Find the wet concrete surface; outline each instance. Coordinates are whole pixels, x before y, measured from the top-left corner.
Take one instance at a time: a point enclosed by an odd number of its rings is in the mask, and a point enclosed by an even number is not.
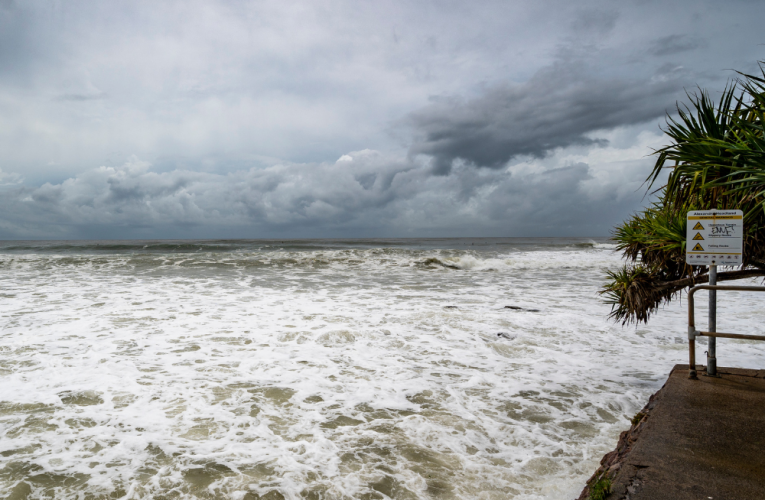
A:
[[[718,368],[720,377],[707,377],[704,367],[698,366],[698,381],[688,378],[688,365],[676,365],[664,386],[652,399],[638,435],[629,446],[630,450],[611,467],[612,485],[611,494],[605,497],[610,500],[749,500],[765,500],[765,370]]]

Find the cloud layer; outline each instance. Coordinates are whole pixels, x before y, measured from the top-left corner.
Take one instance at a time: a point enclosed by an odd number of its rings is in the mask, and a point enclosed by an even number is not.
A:
[[[456,166],[449,175],[433,176],[428,162],[386,155],[372,150],[350,152],[333,163],[307,164],[284,164],[220,174],[176,169],[168,172],[152,172],[151,165],[136,158],[119,167],[98,167],[56,184],[47,183],[37,188],[10,183],[0,187],[0,238],[104,238],[191,237],[202,233],[209,237],[330,237],[379,236],[402,237],[437,236],[485,236],[509,234],[539,235],[603,235],[616,221],[615,214],[636,208],[643,194],[638,190],[647,160],[613,161],[610,157],[625,149],[604,148],[595,156],[582,150],[580,155],[553,156],[542,162],[530,159],[502,169],[477,169],[466,164]],[[649,134],[632,146],[632,155],[657,141],[657,137]],[[600,168],[592,168],[586,161],[598,161]]]
[[[608,2],[604,0],[521,2],[483,0],[478,3],[421,1],[369,3],[350,2],[195,0],[176,2],[74,0],[66,3],[2,0],[0,12],[0,237],[262,237],[279,234],[301,236],[607,234],[609,226],[640,206],[643,192],[636,192],[649,167],[651,147],[662,146],[657,127],[664,113],[696,83],[713,91],[722,88],[734,69],[752,71],[762,53],[764,4],[746,1]]]

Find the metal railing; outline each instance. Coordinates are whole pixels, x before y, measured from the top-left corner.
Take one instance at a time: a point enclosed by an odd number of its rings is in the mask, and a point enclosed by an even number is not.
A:
[[[716,332],[716,291],[748,291],[765,292],[765,286],[731,286],[709,285],[698,285],[690,289],[688,295],[688,326],[690,378],[696,379],[695,340],[697,336],[703,336],[710,337],[710,349],[708,353],[707,375],[716,376],[716,355],[714,342],[716,338],[727,338],[765,341],[765,336]],[[695,328],[694,305],[694,293],[699,290],[710,290],[709,331],[699,331]]]

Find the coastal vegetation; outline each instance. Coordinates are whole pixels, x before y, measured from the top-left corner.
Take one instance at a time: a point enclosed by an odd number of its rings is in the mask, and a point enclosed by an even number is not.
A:
[[[647,179],[648,191],[658,197],[650,206],[632,216],[614,229],[613,237],[627,262],[621,269],[608,272],[608,280],[601,292],[612,306],[611,318],[624,324],[646,322],[657,309],[674,298],[686,287],[708,282],[708,266],[689,266],[685,263],[686,215],[689,210],[720,209],[741,209],[744,214],[744,254],[740,268],[717,273],[718,281],[765,275],[765,105],[765,62],[759,64],[760,76],[742,73],[724,89],[717,102],[703,89],[688,94],[689,105],[678,105],[676,117],[668,117],[665,132],[671,143],[653,153],[657,156],[653,169]],[[654,185],[664,181],[667,172],[666,182],[655,190]]]
[[[608,495],[611,491],[612,487],[612,481],[608,476],[604,474],[595,481],[589,486],[589,500],[604,500]]]

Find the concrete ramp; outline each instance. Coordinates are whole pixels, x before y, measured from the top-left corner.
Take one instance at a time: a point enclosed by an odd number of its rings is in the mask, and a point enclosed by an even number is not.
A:
[[[617,449],[604,457],[601,467],[587,485],[592,485],[601,477],[611,478],[611,494],[604,497],[610,500],[765,500],[765,370],[718,368],[719,378],[705,376],[704,367],[698,366],[699,380],[688,379],[688,365],[676,365],[672,371],[664,387],[653,396],[630,430],[622,433]],[[580,498],[587,499],[590,493],[587,487]]]

